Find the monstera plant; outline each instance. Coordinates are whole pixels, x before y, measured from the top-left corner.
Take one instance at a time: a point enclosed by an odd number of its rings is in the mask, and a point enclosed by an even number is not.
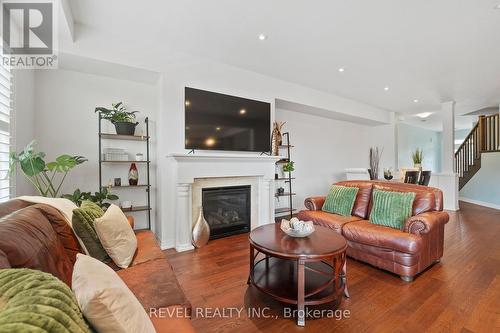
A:
[[[57,197],[62,186],[69,172],[75,167],[87,161],[83,156],[62,155],[56,158],[55,161],[45,162],[45,153],[41,152],[36,152],[34,148],[36,142],[32,140],[21,153],[11,152],[9,170],[12,173],[18,168],[28,180],[35,188],[40,195],[46,197]]]

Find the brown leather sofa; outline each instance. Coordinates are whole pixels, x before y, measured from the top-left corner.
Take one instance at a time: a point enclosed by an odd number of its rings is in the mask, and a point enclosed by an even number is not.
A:
[[[73,232],[59,211],[47,205],[30,203],[16,199],[0,204],[0,268],[28,268],[40,270],[54,275],[70,286],[73,268],[77,253],[83,253]],[[154,234],[150,231],[136,231],[138,248],[130,267],[125,269],[120,269],[114,265],[110,265],[124,281],[148,313],[157,313],[151,319],[157,332],[194,332],[189,316],[191,312],[191,306],[184,294],[165,255],[158,245]],[[167,313],[188,314],[174,318],[166,317]],[[182,309],[177,312],[166,309]]]
[[[346,181],[337,183],[337,185],[358,187],[359,189],[352,212],[351,216],[346,217],[322,211],[322,207],[325,200],[325,196],[306,198],[305,203],[307,210],[298,212],[298,218],[302,220],[311,220],[316,224],[330,228],[343,235],[348,243],[347,255],[353,258],[400,275],[403,280],[410,282],[418,274],[434,263],[439,261],[443,254],[444,232],[444,225],[449,221],[449,215],[443,211],[443,195],[440,189],[425,186],[383,181]],[[416,196],[413,204],[412,217],[407,220],[403,230],[399,230],[370,223],[369,218],[372,205],[372,195],[373,189],[403,192],[415,192]]]

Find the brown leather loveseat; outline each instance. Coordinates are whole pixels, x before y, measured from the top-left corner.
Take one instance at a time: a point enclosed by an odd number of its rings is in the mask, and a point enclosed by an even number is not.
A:
[[[7,268],[29,268],[51,273],[70,286],[77,253],[82,253],[80,246],[72,230],[60,212],[50,206],[42,204],[33,204],[15,199],[4,203],[0,204],[0,269]],[[110,265],[135,295],[150,317],[157,332],[194,332],[189,316],[191,311],[191,306],[184,294],[165,255],[158,245],[154,234],[150,231],[137,231],[137,251],[130,266],[125,269],[119,269],[114,265]],[[177,317],[167,317],[166,313],[182,314]]]
[[[409,282],[418,274],[434,263],[439,261],[443,254],[444,232],[444,225],[449,221],[449,215],[443,211],[443,195],[440,189],[424,186],[382,181],[345,181],[337,183],[337,185],[358,187],[359,189],[351,215],[346,217],[322,211],[322,207],[325,200],[325,196],[306,198],[305,203],[307,210],[298,212],[298,218],[302,220],[311,220],[316,224],[330,228],[343,235],[348,243],[347,255],[353,258],[400,275],[403,280]],[[374,189],[403,192],[415,192],[416,196],[413,205],[412,216],[407,220],[403,230],[399,230],[370,223],[369,219],[372,203],[372,193]]]

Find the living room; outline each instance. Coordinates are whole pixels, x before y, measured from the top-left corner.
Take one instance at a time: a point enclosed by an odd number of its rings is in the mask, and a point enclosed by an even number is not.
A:
[[[156,2],[141,6],[131,1],[63,0],[32,8],[17,1],[2,1],[4,23],[1,88],[3,152],[3,181],[0,230],[0,273],[18,277],[46,271],[75,298],[72,315],[79,330],[59,319],[67,331],[129,332],[322,331],[390,331],[491,332],[500,327],[498,310],[500,246],[498,168],[500,161],[498,66],[494,65],[500,49],[485,37],[498,28],[498,2],[488,0],[472,3],[403,4],[393,0],[371,3],[332,1],[314,5],[304,2]],[[29,331],[27,322],[52,333],[59,325],[34,320],[44,313],[39,309],[22,318],[7,307],[0,307],[0,327],[8,331]],[[30,42],[22,38],[25,27],[51,50],[36,57],[37,64],[29,64]],[[50,30],[24,25],[30,9],[50,21]],[[130,305],[114,305],[113,285]],[[32,230],[43,230],[45,241],[25,230],[24,223]],[[18,296],[11,304],[30,301]],[[26,247],[36,259],[28,261]],[[99,293],[108,297],[99,304]]]

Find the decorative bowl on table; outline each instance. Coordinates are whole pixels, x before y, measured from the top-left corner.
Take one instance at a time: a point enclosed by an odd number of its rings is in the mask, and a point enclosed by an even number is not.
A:
[[[290,220],[282,219],[281,224],[281,230],[287,234],[288,236],[300,238],[302,237],[306,237],[312,234],[315,230],[314,226],[312,221],[301,221],[295,217]]]

